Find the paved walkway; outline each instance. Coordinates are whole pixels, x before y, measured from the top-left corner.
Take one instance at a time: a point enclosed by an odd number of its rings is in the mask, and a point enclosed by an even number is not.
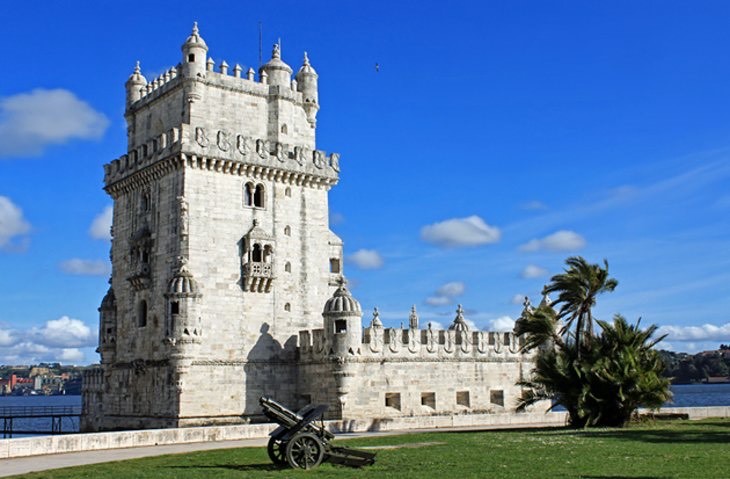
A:
[[[0,460],[0,477],[3,477],[53,469],[132,459],[170,454],[178,454],[206,450],[247,447],[259,447],[266,446],[269,437],[231,441],[223,441],[142,447],[78,452],[6,459]],[[402,435],[412,433],[459,431],[473,431],[502,429],[555,427],[554,425],[536,424],[518,426],[510,425],[449,428],[409,430],[380,432],[350,433],[337,435],[338,439],[368,436]]]

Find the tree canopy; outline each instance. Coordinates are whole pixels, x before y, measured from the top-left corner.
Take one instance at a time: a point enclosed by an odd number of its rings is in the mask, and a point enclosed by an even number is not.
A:
[[[639,320],[633,325],[620,315],[615,315],[612,322],[597,320],[591,312],[600,294],[613,291],[619,283],[608,274],[608,262],[604,260],[603,265],[589,263],[581,257],[571,257],[566,260],[567,266],[563,273],[553,276],[550,283],[543,289],[543,294],[557,293],[557,300],[553,303],[544,300],[537,309],[527,307],[515,327],[515,333],[525,336],[524,351],[536,351],[535,366],[529,378],[519,383],[524,389],[518,405],[518,411],[543,400],[551,400],[554,406],[561,405],[568,411],[571,424],[577,427],[594,426],[624,426],[639,406],[658,408],[671,397],[668,380],[662,377],[664,365],[659,354],[653,347],[664,338],[651,339],[658,328],[654,325],[642,329]],[[599,326],[601,332],[594,333],[594,322]]]

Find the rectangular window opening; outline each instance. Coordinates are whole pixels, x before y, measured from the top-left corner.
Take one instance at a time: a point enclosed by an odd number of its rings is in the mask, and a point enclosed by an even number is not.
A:
[[[395,409],[399,411],[401,410],[401,398],[400,393],[385,393],[385,406]]]
[[[436,408],[435,397],[435,393],[433,392],[425,392],[421,393],[421,405],[424,406],[428,407],[435,410]]]
[[[490,403],[496,405],[504,407],[504,394],[503,390],[493,390],[491,391],[490,392]]]
[[[470,407],[470,395],[469,391],[457,391],[456,394],[456,401],[457,405],[465,407]]]
[[[347,332],[347,321],[345,320],[340,319],[335,321],[335,333],[343,333]]]

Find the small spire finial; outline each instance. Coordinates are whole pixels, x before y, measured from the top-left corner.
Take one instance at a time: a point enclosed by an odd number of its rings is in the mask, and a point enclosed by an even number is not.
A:
[[[373,317],[371,322],[371,326],[374,327],[381,327],[383,326],[381,321],[379,318],[380,314],[377,307],[375,307],[373,311]]]
[[[197,35],[199,34],[198,23],[197,21],[194,21],[193,25],[192,32],[193,35]]]
[[[308,54],[305,50],[304,53],[303,63],[305,66],[309,66],[310,64],[308,56]]]
[[[140,61],[138,60],[137,59],[135,66],[134,73],[137,74],[141,73]]]
[[[280,39],[279,42],[274,44],[273,47],[272,54],[272,58],[280,58],[281,56],[281,52]]]

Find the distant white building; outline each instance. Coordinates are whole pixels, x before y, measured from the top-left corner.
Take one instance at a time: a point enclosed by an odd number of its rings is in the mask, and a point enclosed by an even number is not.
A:
[[[259,397],[265,394],[293,407],[312,402],[329,404],[332,418],[385,418],[395,416],[508,410],[520,391],[514,384],[531,368],[512,333],[469,332],[460,307],[450,330],[420,329],[414,307],[407,329],[384,329],[377,316],[363,330],[361,307],[344,286],[342,242],[328,227],[328,190],[339,181],[340,155],[317,150],[315,141],[319,77],[306,56],[295,77],[275,44],[271,58],[257,73],[222,61],[216,66],[196,25],[182,47],[181,63],[149,82],[137,66],[125,85],[128,153],[104,166],[105,191],[114,199],[111,287],[101,303],[99,345],[101,366],[84,377],[82,430],[170,427],[243,422],[260,417]]]

